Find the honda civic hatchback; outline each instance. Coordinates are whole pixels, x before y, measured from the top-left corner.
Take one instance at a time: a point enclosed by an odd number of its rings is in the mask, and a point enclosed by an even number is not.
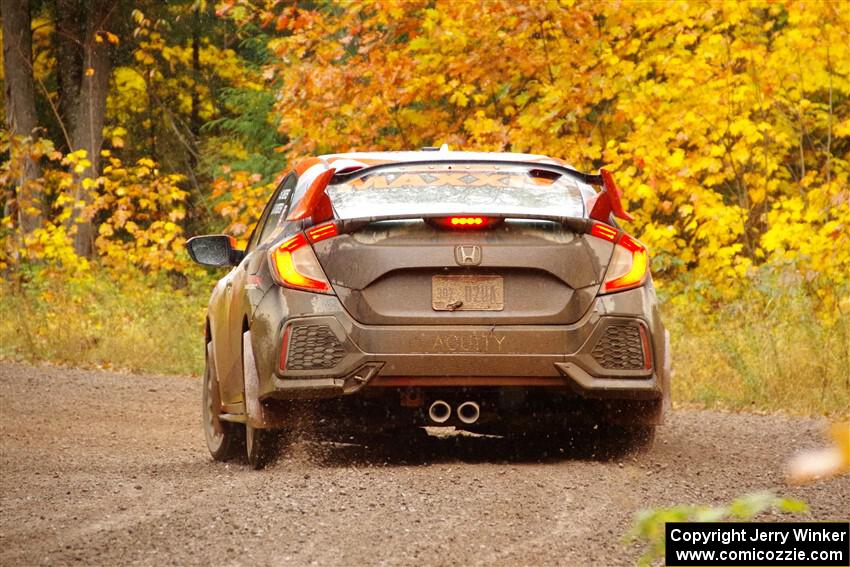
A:
[[[582,427],[608,431],[629,447],[646,448],[669,405],[670,363],[668,335],[660,319],[645,246],[621,229],[616,220],[630,220],[610,173],[584,174],[553,158],[528,154],[455,152],[444,149],[437,151],[350,153],[305,159],[286,175],[271,196],[243,251],[226,235],[195,236],[187,244],[191,258],[202,265],[232,268],[213,289],[206,320],[203,419],[207,447],[216,461],[244,455],[256,469],[273,459],[292,429],[324,426],[401,434],[426,426],[449,426],[474,432],[508,435],[540,427],[557,436]]]

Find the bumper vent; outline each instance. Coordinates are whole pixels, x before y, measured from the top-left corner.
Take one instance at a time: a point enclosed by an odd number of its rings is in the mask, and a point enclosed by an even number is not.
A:
[[[289,342],[286,368],[290,370],[300,370],[329,369],[335,367],[343,358],[345,354],[345,349],[328,326],[324,325],[307,325],[294,328]]]
[[[638,325],[609,325],[602,336],[598,340],[592,351],[593,358],[605,369],[624,370],[635,370],[644,368],[644,356],[640,331]]]

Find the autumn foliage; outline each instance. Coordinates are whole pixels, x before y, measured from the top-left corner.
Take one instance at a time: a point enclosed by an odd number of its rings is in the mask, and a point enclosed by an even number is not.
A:
[[[231,11],[244,21],[252,19],[285,33],[268,44],[277,56],[269,67],[283,83],[276,106],[280,127],[290,139],[284,148],[290,157],[353,149],[404,149],[445,142],[459,148],[542,153],[560,157],[587,171],[604,165],[614,171],[637,219],[631,228],[653,250],[655,274],[677,293],[704,282],[700,292],[712,301],[735,298],[759,270],[782,274],[788,284],[805,286],[830,303],[847,293],[850,270],[850,194],[847,189],[850,141],[850,8],[839,2],[680,2],[658,3],[582,2],[439,2],[406,0],[320,6],[311,10],[273,2],[257,13],[256,3],[235,2]]]
[[[0,230],[0,269],[9,274],[24,266],[120,269],[126,263],[149,273],[189,274],[193,269],[181,249],[187,234],[223,229],[245,239],[280,175],[299,157],[328,152],[411,149],[447,143],[454,149],[532,152],[561,158],[591,173],[604,166],[613,172],[636,221],[625,227],[650,248],[657,287],[668,305],[696,307],[709,317],[742,300],[769,306],[775,294],[792,290],[828,325],[848,318],[850,301],[850,3],[787,0],[638,2],[561,0],[547,2],[427,0],[333,1],[227,0],[214,4],[189,0],[171,3],[137,2],[123,23],[94,36],[113,50],[99,170],[92,173],[88,155],[63,141],[47,102],[62,102],[54,90],[57,61],[51,46],[52,14],[36,12],[33,70],[43,128],[28,139],[5,132],[1,139],[4,216]],[[68,216],[82,217],[94,225],[94,256],[82,258],[69,243],[77,226]],[[36,230],[23,230],[20,220],[32,206],[44,213]],[[40,166],[27,191],[18,183],[28,162]]]

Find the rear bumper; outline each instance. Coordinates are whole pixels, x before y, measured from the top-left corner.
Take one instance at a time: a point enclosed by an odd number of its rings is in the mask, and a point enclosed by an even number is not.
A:
[[[352,320],[335,297],[272,289],[259,305],[252,328],[262,398],[290,399],[335,397],[375,388],[410,387],[489,387],[512,386],[547,387],[568,390],[587,398],[652,399],[665,398],[669,380],[665,373],[667,357],[664,330],[654,308],[654,296],[649,286],[597,299],[592,308],[573,325],[413,326],[366,326]],[[617,353],[629,351],[621,347],[633,344],[636,336],[643,343],[630,359],[621,360]],[[607,357],[600,350],[600,343],[615,354]],[[618,334],[621,329],[627,331],[625,339]]]
[[[601,399],[653,400],[663,398],[662,383],[654,373],[645,378],[602,378],[593,376],[573,363],[556,363],[563,372],[561,376],[544,378],[533,377],[384,377],[377,375],[364,379],[370,367],[366,364],[344,377],[286,378],[278,380],[279,386],[261,396],[262,399],[317,399],[355,394],[365,388],[410,387],[457,387],[461,388],[476,387],[544,387],[569,390],[581,397]]]

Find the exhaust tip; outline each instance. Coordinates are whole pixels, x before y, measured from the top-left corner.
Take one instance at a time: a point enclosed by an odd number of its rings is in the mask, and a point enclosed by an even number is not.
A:
[[[480,407],[478,403],[471,401],[467,401],[458,406],[457,411],[458,419],[463,423],[469,425],[473,424],[478,421],[480,414]]]
[[[444,424],[450,419],[452,410],[450,405],[446,402],[442,400],[436,400],[429,406],[428,413],[429,419],[436,424]]]

